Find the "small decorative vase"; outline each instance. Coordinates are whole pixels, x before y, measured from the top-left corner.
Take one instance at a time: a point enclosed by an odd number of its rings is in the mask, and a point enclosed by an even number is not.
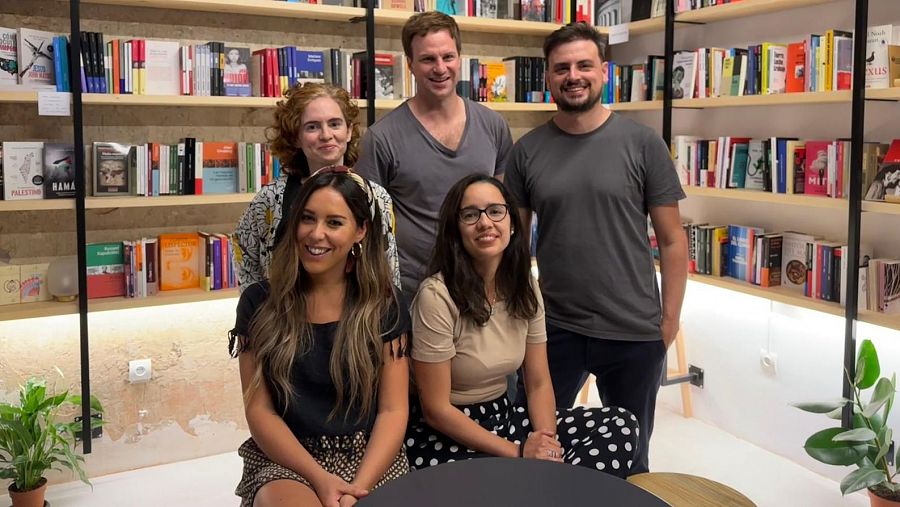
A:
[[[47,274],[48,286],[48,290],[55,300],[60,301],[72,301],[76,299],[78,295],[78,268],[76,255],[57,258],[50,263]]]
[[[12,501],[12,507],[43,507],[47,504],[44,500],[47,487],[47,482],[46,478],[41,478],[36,488],[23,492],[19,492],[15,490],[13,484],[8,488],[9,494]]]

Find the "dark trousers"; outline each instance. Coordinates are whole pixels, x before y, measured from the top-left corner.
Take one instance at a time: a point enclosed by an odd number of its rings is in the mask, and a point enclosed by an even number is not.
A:
[[[603,405],[625,408],[637,417],[640,431],[636,458],[631,469],[632,474],[649,472],[649,443],[653,428],[656,399],[660,384],[666,349],[661,339],[645,342],[621,341],[595,338],[568,331],[548,324],[548,361],[556,400],[557,408],[571,408],[589,374],[595,375],[597,388]],[[526,404],[523,380],[520,374],[517,387],[517,404]]]

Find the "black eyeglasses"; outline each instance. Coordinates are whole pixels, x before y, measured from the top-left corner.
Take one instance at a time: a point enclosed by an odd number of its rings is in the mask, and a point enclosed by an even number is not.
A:
[[[483,209],[475,207],[468,207],[460,209],[458,213],[459,220],[466,225],[472,225],[478,222],[483,212],[492,222],[500,222],[508,215],[508,204],[496,204],[491,204]]]

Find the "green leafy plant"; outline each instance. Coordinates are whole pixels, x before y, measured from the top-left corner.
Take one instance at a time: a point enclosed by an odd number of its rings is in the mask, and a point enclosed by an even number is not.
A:
[[[14,490],[21,492],[27,491],[39,486],[43,476],[50,469],[59,470],[61,465],[75,472],[83,483],[90,484],[81,465],[84,461],[83,457],[74,453],[76,434],[81,428],[81,422],[60,422],[58,414],[65,407],[81,407],[82,400],[80,395],[69,395],[67,391],[57,394],[48,391],[45,380],[29,379],[19,389],[19,404],[0,403],[0,479],[12,479]],[[91,396],[91,410],[102,414],[102,407],[97,399]],[[97,428],[102,421],[92,419],[92,425]]]
[[[834,401],[793,404],[798,408],[808,412],[824,414],[833,419],[840,420],[845,405],[853,408],[852,428],[834,427],[819,431],[808,438],[804,447],[811,457],[823,463],[841,466],[856,466],[855,470],[845,477],[840,484],[843,495],[868,487],[877,496],[900,501],[900,486],[896,464],[900,459],[899,450],[892,468],[889,462],[893,436],[893,430],[887,425],[896,390],[896,373],[889,378],[882,377],[877,352],[870,339],[861,343],[857,356],[855,378],[851,379],[853,390],[853,399],[842,398]],[[864,401],[863,391],[874,387],[868,401]]]

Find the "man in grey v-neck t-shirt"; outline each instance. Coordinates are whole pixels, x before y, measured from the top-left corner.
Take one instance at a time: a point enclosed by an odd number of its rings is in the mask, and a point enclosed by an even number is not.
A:
[[[416,96],[395,109],[369,128],[362,140],[361,153],[355,171],[362,176],[384,187],[393,198],[397,223],[395,227],[403,292],[410,302],[424,276],[434,247],[437,220],[441,205],[450,187],[466,175],[477,173],[501,177],[510,158],[512,142],[508,124],[499,114],[478,103],[460,98],[455,91],[459,76],[459,30],[451,17],[435,12],[415,14],[404,28],[404,49],[418,85]],[[418,111],[435,111],[456,110],[465,114],[465,123],[455,149],[451,149],[434,137],[417,117]],[[441,122],[450,125],[463,120],[457,116]],[[410,104],[413,100],[416,104],[416,115]]]
[[[449,188],[464,176],[474,173],[498,176],[503,174],[512,146],[511,137],[506,123],[498,114],[475,102],[466,100],[466,125],[457,150],[450,150],[432,137],[413,115],[408,104],[404,103],[370,128],[363,140],[361,158],[355,169],[362,176],[385,187],[394,201],[397,222],[395,230],[399,253],[402,288],[408,297],[414,295],[419,283],[424,277],[436,236],[436,225],[440,207]]]

